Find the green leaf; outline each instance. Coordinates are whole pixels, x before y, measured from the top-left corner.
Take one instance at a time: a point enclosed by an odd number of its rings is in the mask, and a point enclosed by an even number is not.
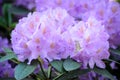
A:
[[[0,62],[3,62],[9,60],[13,58],[17,58],[13,51],[9,49],[5,48],[4,50],[6,54],[6,55],[0,58]]]
[[[21,79],[24,80],[35,80],[30,78],[24,78],[26,79]]]
[[[116,1],[120,3],[120,0],[116,0]]]
[[[90,69],[82,69],[84,70],[77,69],[79,70],[75,70],[68,72],[67,72],[58,76],[54,79],[52,80],[69,80],[73,78],[75,78],[79,76],[83,75],[91,71]]]
[[[10,26],[12,23],[12,15],[10,11],[12,6],[11,4],[4,4],[2,9],[4,17],[7,23],[7,26]]]
[[[15,78],[0,78],[0,80],[15,80]]]
[[[54,60],[49,64],[53,65],[51,66],[57,70],[57,71],[62,73],[63,71],[64,73],[63,62],[62,60]]]
[[[7,54],[14,54],[14,53],[11,49],[7,48],[4,48],[4,52]]]
[[[4,28],[7,26],[6,23],[5,19],[3,19],[5,18],[0,16],[0,26]]]
[[[17,80],[14,78],[0,78],[0,80]],[[26,79],[21,79],[24,80],[35,80],[30,78],[24,78]]]
[[[33,64],[29,65],[25,63],[21,63],[16,66],[15,69],[15,78],[18,80],[19,80],[23,79],[29,75],[36,69],[37,65],[37,63],[35,61]]]
[[[104,59],[107,61],[113,62],[120,65],[120,63],[114,60],[110,59]]]
[[[69,58],[68,58],[64,61],[63,66],[66,71],[70,71],[75,70],[79,68],[80,68],[81,64]]]
[[[28,10],[20,7],[16,7],[14,5],[11,9],[11,13],[15,15],[26,15],[30,12]]]
[[[13,22],[15,23],[12,23],[10,27],[12,28],[10,29],[14,29],[17,23],[18,22]]]
[[[52,67],[50,65],[48,68],[48,73],[47,74],[49,75],[47,75],[49,79],[51,77],[51,73]]]
[[[37,78],[41,80],[45,80],[46,79],[41,70],[39,73],[39,74],[36,75]]]
[[[110,79],[111,80],[115,80],[111,73],[109,73],[106,69],[102,69],[94,68],[93,71],[105,77]]]
[[[120,51],[116,49],[110,49],[110,53],[111,52],[119,56],[120,56]]]
[[[111,54],[111,58],[112,58],[119,61],[120,59],[120,50],[116,49],[110,49]]]

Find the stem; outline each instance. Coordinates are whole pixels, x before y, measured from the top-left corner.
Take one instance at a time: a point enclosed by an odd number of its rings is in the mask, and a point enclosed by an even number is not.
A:
[[[116,61],[111,59],[107,59],[108,61],[115,62],[115,63],[120,65],[120,63]]]
[[[48,68],[48,77],[50,80],[52,72],[52,67],[50,65]]]
[[[42,72],[46,80],[48,79],[45,73],[40,60],[38,57],[39,64]]]
[[[13,62],[15,62],[13,63],[19,64],[20,62],[13,59],[9,60]]]
[[[59,75],[52,80],[56,80],[60,78],[64,73],[63,73]]]

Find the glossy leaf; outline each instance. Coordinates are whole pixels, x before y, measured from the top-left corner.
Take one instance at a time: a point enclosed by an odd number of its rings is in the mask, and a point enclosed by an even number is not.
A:
[[[94,68],[93,71],[105,77],[110,79],[111,80],[115,80],[112,74],[110,73],[105,69]]]
[[[70,71],[75,70],[79,68],[80,68],[81,64],[69,58],[68,58],[64,61],[63,66],[66,71]]]
[[[23,15],[24,16],[28,14],[30,12],[28,10],[20,7],[16,7],[14,6],[12,7],[11,8],[11,13],[15,15],[19,15],[22,16]]]
[[[37,63],[32,63],[34,64],[29,65],[25,63],[22,63],[18,64],[15,68],[15,78],[18,80],[24,79],[24,78],[28,76],[36,69],[37,65]]]
[[[1,57],[0,60],[0,62],[6,61],[12,59],[13,58],[17,58],[13,51],[9,49],[5,48],[4,50],[6,54],[6,55]]]
[[[63,63],[63,61],[59,60],[55,60],[50,63],[54,69],[55,68],[58,72],[62,72],[60,73],[64,72]]]
[[[91,71],[90,69],[85,69],[81,70],[80,69],[76,70],[64,73],[65,74],[62,74],[54,79],[52,80],[69,80],[73,78],[75,78],[79,76],[83,75]]]

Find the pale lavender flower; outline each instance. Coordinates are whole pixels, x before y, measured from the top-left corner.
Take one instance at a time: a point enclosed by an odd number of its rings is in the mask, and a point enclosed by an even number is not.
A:
[[[7,61],[5,62],[0,63],[0,77],[14,77],[14,70],[8,62]]]
[[[15,3],[15,5],[22,6],[26,7],[27,9],[32,10],[34,7],[35,9],[35,0],[23,0],[25,1],[21,0],[16,0]]]
[[[118,67],[117,67],[115,62],[111,62],[110,65],[111,68],[114,69],[118,69]]]
[[[94,79],[101,80],[108,80],[110,79],[106,78],[102,75],[100,75],[92,71],[84,75],[80,76],[79,80],[96,80]]]
[[[120,17],[120,4],[114,1],[113,2],[109,2],[107,14],[107,20],[106,18],[104,23],[106,27],[106,29],[108,32],[110,36],[110,41],[109,39],[110,43],[110,46],[114,48],[115,48],[120,45],[119,38],[120,40],[120,27],[119,29],[120,25],[119,27],[120,19],[117,17]]]
[[[43,58],[48,58],[49,60],[65,58],[69,56],[72,51],[69,50],[73,50],[71,45],[67,39],[63,36],[65,32],[66,32],[68,28],[72,26],[75,22],[74,23],[74,18],[69,15],[66,11],[66,10],[60,8],[56,8],[54,9],[48,9],[47,11],[41,12],[34,12],[33,14],[29,14],[28,17],[26,17],[20,20],[16,27],[12,32],[11,38],[12,44],[13,49],[16,54],[18,55],[18,59],[21,61],[23,61],[27,59],[29,60],[29,64],[33,59],[37,59],[40,55],[40,58],[45,59]]]
[[[79,1],[80,0],[49,0],[51,1],[47,0],[36,0],[36,10],[38,11],[42,11],[47,9],[52,8],[60,7],[66,9],[68,11],[74,8],[74,7],[78,5]]]
[[[10,46],[9,42],[7,38],[4,38],[0,37],[0,53],[3,53],[4,52],[4,48],[9,48]]]
[[[81,4],[82,3],[83,5],[82,1],[85,2],[86,2],[90,3],[87,1],[82,0],[83,1],[80,0],[49,0],[51,1],[47,0],[36,0],[36,11],[42,11],[46,10],[50,8],[54,8],[53,9],[57,7],[60,7],[67,10],[68,13],[72,16],[76,17],[80,16],[80,15],[83,10]]]
[[[0,3],[2,3],[2,0],[0,0]]]
[[[46,0],[36,0],[36,9],[37,11],[41,11],[51,8],[60,7],[66,9],[70,14],[71,15],[77,18],[81,18],[85,13],[90,11],[94,9],[96,6],[97,5],[99,5],[99,3],[106,3],[110,1],[108,0],[100,0],[102,1],[96,0],[50,0],[52,1]]]
[[[28,14],[28,17],[23,18],[19,20],[19,22],[16,26],[16,27],[12,32],[11,37],[12,47],[14,51],[18,56],[18,58],[20,61],[24,61],[25,59],[29,59],[30,60],[34,58],[31,57],[32,53],[31,55],[31,50],[29,49],[27,44],[28,42],[29,41],[33,39],[32,36],[35,32],[40,24],[39,25],[40,18],[40,14],[37,12],[32,13],[34,14]]]
[[[97,64],[95,65],[101,68],[105,68],[105,65],[103,61],[101,60],[104,59],[108,59],[110,54],[109,55],[108,48],[109,50],[109,45],[108,41],[109,37],[108,33],[106,32],[104,26],[100,24],[102,23],[98,21],[93,17],[91,17],[86,21],[88,22],[84,22],[82,21],[77,24],[72,28],[70,32],[71,32],[72,39],[77,42],[78,45],[76,50],[77,50],[76,54],[77,54],[75,57],[76,60],[79,61],[83,62],[83,67],[87,67],[87,64],[89,64],[90,68],[93,68],[95,64]]]
[[[100,0],[102,1],[96,3],[94,6],[94,8],[90,10],[85,12],[82,16],[82,20],[86,21],[89,17],[89,15],[95,16],[97,19],[101,21],[104,26],[105,24],[105,28],[108,33],[110,36],[109,42],[111,47],[114,48],[115,48],[120,45],[119,41],[118,41],[120,38],[120,30],[119,26],[120,20],[118,17],[120,16],[120,4],[118,2],[112,1],[106,1],[108,2],[104,1]]]

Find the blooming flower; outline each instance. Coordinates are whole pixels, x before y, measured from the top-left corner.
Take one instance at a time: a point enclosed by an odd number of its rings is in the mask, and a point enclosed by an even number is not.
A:
[[[87,74],[80,76],[79,80],[95,80],[93,79],[102,80],[108,80],[110,79],[106,78],[103,76],[92,71],[90,72],[87,73]]]
[[[53,8],[60,7],[66,9],[68,11],[78,5],[79,1],[80,0],[50,0],[52,1],[46,0],[37,0],[35,1],[36,3],[36,9],[37,11],[41,11],[45,10],[49,8]]]
[[[112,48],[116,48],[119,44],[120,46],[119,40],[118,42],[120,35],[119,35],[120,30],[118,26],[119,26],[120,21],[118,17],[120,16],[120,4],[117,2],[109,0],[100,0],[102,1],[96,0],[50,0],[52,1],[44,0],[36,0],[36,10],[39,11],[45,10],[49,8],[49,7],[53,8],[58,7],[58,6],[63,8],[67,10],[68,11],[70,15],[74,16],[75,18],[79,18],[86,21],[89,17],[89,15],[95,16],[97,19],[102,21],[102,24],[104,24],[106,29],[108,32],[110,36],[109,42],[110,40],[110,45]]]
[[[0,37],[0,53],[3,53],[4,52],[3,48],[9,48],[10,46],[10,45],[7,38],[4,38]]]
[[[82,16],[82,20],[86,21],[89,17],[89,15],[95,16],[97,19],[101,21],[104,26],[105,24],[105,28],[108,33],[110,36],[109,43],[110,41],[110,47],[115,48],[119,45],[120,45],[119,41],[118,41],[120,38],[118,37],[120,37],[119,33],[120,35],[119,22],[120,24],[120,19],[118,18],[120,15],[120,4],[118,2],[112,1],[108,1],[106,2],[101,0],[99,3],[97,2],[93,9],[90,10],[85,12]]]
[[[96,0],[50,0],[52,1],[46,0],[36,0],[36,9],[37,11],[41,11],[51,8],[60,7],[66,9],[70,14],[71,15],[77,18],[81,18],[84,13],[89,12],[89,11],[94,9],[96,6],[95,5],[99,4],[97,3],[105,2],[105,3],[109,1],[110,0],[100,0],[102,1]]]
[[[0,77],[13,77],[14,75],[14,69],[11,68],[11,65],[7,62],[3,62],[1,63],[0,64]]]
[[[15,6],[16,5],[20,6],[21,5],[25,7],[30,10],[34,8],[35,8],[35,0],[23,0],[25,1],[20,0],[16,0],[15,2]]]
[[[77,47],[79,49],[75,49],[77,50],[76,54],[77,54],[75,57],[76,60],[79,61],[83,62],[83,66],[86,67],[87,67],[87,64],[89,64],[90,68],[93,68],[95,64],[99,67],[101,68],[105,68],[105,64],[102,61],[102,59],[108,59],[109,55],[108,48],[109,50],[109,41],[108,43],[109,36],[107,32],[105,30],[104,26],[100,24],[102,23],[98,21],[93,17],[90,17],[87,21],[87,22],[82,21],[77,24],[72,28],[70,32],[72,36],[72,39],[77,42],[78,45],[79,43],[79,48]]]
[[[26,17],[20,20],[16,27],[12,32],[11,38],[12,44],[12,45],[14,52],[18,55],[18,59],[21,61],[23,61],[27,59],[29,60],[29,64],[33,59],[37,59],[40,55],[41,58],[48,58],[49,60],[56,59],[60,58],[59,59],[67,57],[71,54],[70,53],[69,49],[65,49],[70,46],[67,45],[69,45],[67,39],[66,41],[64,35],[63,37],[64,32],[66,32],[68,27],[74,24],[74,20],[66,11],[66,10],[59,8],[57,8],[53,10],[51,9],[48,10],[40,13],[38,12],[34,12],[33,14],[29,14],[28,17]],[[73,46],[69,47],[72,48],[72,47]]]
[[[12,47],[14,51],[18,56],[18,58],[20,61],[24,61],[24,60],[29,58],[30,60],[31,58],[31,52],[29,48],[28,47],[27,42],[32,39],[32,36],[37,29],[37,26],[39,26],[40,14],[36,12],[32,13],[34,14],[28,14],[28,17],[22,18],[24,19],[19,20],[19,22],[16,26],[16,27],[12,32],[12,36],[11,34],[12,39],[11,37]]]

